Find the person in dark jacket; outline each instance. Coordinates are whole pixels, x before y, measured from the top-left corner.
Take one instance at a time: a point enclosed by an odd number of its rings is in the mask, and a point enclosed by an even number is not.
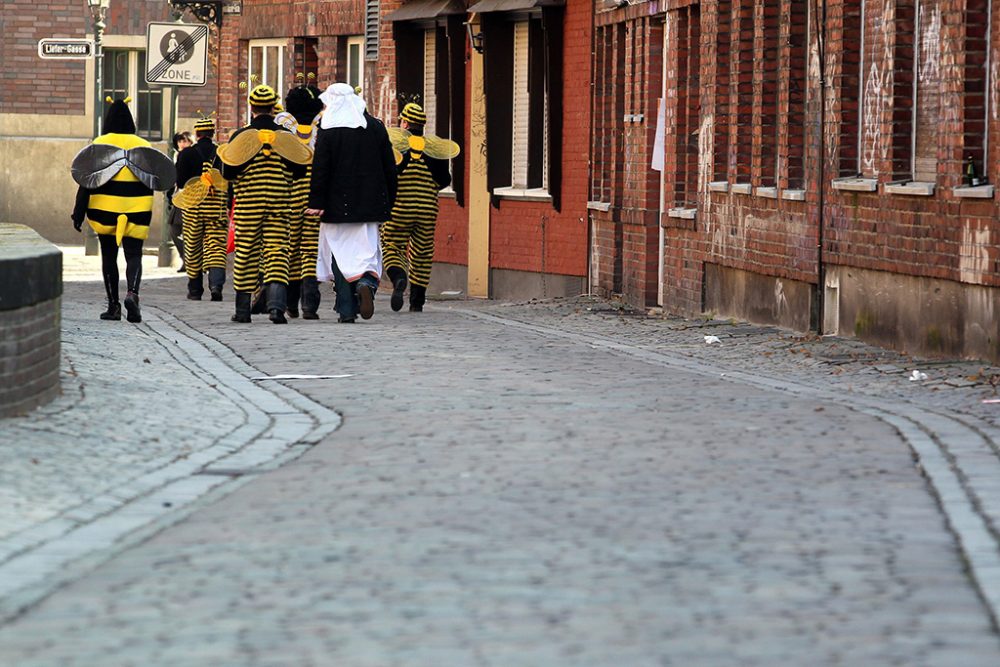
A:
[[[201,300],[204,291],[203,274],[207,269],[211,301],[221,301],[226,273],[226,241],[228,226],[226,215],[226,188],[220,172],[221,163],[217,157],[217,147],[214,141],[215,123],[211,117],[205,117],[195,123],[197,142],[180,152],[177,161],[177,182],[183,189],[173,197],[182,211],[183,234],[186,239],[184,261],[188,278],[187,299]]]
[[[175,184],[175,190],[167,193],[170,236],[181,259],[181,266],[177,273],[187,273],[183,263],[184,254],[182,210],[173,203],[172,197],[178,186],[183,186],[183,181]],[[171,143],[174,153],[175,162],[183,150],[193,145],[194,141],[189,131],[174,133]]]
[[[379,225],[389,219],[396,193],[397,180],[394,155],[384,124],[367,113],[364,102],[348,84],[338,83],[330,86],[320,97],[326,106],[320,122],[311,178],[308,214],[319,215],[321,223],[317,276],[320,281],[335,280],[337,296],[335,306],[341,323],[354,322],[357,315],[369,320],[374,311],[374,298],[382,271]]]

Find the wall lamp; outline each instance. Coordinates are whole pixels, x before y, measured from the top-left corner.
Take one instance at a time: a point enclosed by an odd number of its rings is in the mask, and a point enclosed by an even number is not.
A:
[[[484,50],[483,41],[483,34],[481,31],[474,33],[473,30],[473,26],[471,22],[465,22],[469,43],[476,52],[482,54]]]

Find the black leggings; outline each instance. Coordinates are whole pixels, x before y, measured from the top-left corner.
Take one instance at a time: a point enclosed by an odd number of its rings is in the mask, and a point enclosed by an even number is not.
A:
[[[119,272],[117,263],[118,251],[118,246],[114,235],[99,234],[102,259],[102,271],[107,294],[110,302],[119,302]],[[142,256],[143,240],[129,237],[125,237],[121,240],[126,262],[126,272],[127,290],[138,294],[142,271]]]

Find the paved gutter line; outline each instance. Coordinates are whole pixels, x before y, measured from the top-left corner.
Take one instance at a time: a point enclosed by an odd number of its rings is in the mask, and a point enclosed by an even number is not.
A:
[[[40,525],[32,536],[24,535],[0,563],[0,624],[11,621],[48,596],[119,553],[138,544],[247,483],[254,474],[275,469],[296,458],[340,426],[340,415],[286,386],[275,384],[263,388],[247,377],[260,373],[225,346],[157,308],[146,308],[144,322],[157,342],[179,363],[239,406],[247,417],[245,422],[210,446],[144,474]]]
[[[533,324],[467,309],[455,308],[452,312],[551,338],[558,338],[594,348],[625,355],[654,364],[782,392],[821,399],[876,418],[894,427],[912,450],[967,564],[970,578],[986,607],[995,630],[1000,630],[1000,546],[997,529],[988,513],[1000,507],[1000,499],[993,494],[975,492],[975,480],[984,476],[982,463],[987,455],[996,466],[996,446],[986,435],[988,430],[968,425],[969,416],[959,419],[915,406],[891,404],[881,400],[856,394],[846,396],[812,386],[774,378],[665,352],[658,352],[589,335]],[[993,480],[1000,478],[998,465],[992,476]]]

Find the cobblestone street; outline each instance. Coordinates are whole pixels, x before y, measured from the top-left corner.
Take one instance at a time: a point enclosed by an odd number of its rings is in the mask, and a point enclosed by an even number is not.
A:
[[[223,303],[185,301],[183,282],[165,269],[147,273],[141,325],[98,321],[103,290],[97,282],[67,282],[63,302],[63,397],[28,416],[0,421],[4,460],[0,498],[0,666],[402,666],[595,667],[804,665],[990,667],[1000,664],[996,614],[1000,608],[1000,473],[998,405],[990,402],[1000,370],[969,362],[929,363],[848,340],[810,337],[736,322],[652,317],[589,297],[525,303],[435,301],[422,314],[392,313],[381,293],[372,321],[338,326],[326,289],[320,320],[275,327],[259,316],[251,326],[231,324],[231,290]],[[342,376],[277,382],[252,378],[279,374]],[[67,262],[68,275],[87,275],[80,258]],[[927,380],[909,381],[913,369],[927,373]]]

